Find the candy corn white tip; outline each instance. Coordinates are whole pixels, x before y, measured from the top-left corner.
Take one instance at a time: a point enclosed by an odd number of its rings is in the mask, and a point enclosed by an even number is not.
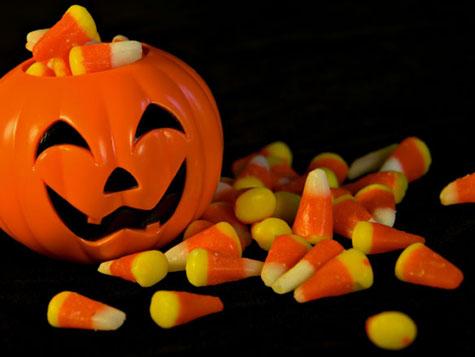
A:
[[[282,275],[285,271],[284,267],[280,264],[274,263],[266,263],[263,267],[261,274],[261,277],[265,285],[269,287]]]
[[[455,184],[454,183],[450,183],[441,191],[440,198],[442,205],[450,205],[455,204],[459,201],[457,189]]]
[[[95,314],[92,319],[94,328],[96,330],[115,330],[119,328],[124,322],[126,318],[126,314],[120,310],[110,307],[105,307],[103,310]]]
[[[328,181],[327,176],[324,170],[318,168],[313,170],[308,174],[307,179],[305,185],[304,192],[316,195],[330,195],[331,193]]]
[[[181,271],[185,270],[186,260],[186,251],[185,246],[181,243],[171,248],[166,252],[164,253],[168,261],[168,271],[171,272]]]
[[[97,271],[101,273],[106,275],[110,275],[111,274],[110,269],[110,267],[112,263],[112,261],[108,261],[101,263],[98,268]]]
[[[393,157],[391,157],[384,163],[380,170],[381,171],[394,171],[404,173],[403,168],[400,162],[397,158]]]
[[[358,177],[373,171],[377,171],[388,157],[392,154],[398,145],[399,144],[392,144],[388,146],[377,150],[376,150],[365,155],[355,160],[350,166],[348,173],[348,179],[352,180]]]
[[[375,221],[393,228],[393,224],[394,226],[396,215],[396,211],[391,208],[378,208],[373,211],[373,216]]]
[[[264,263],[260,261],[249,259],[244,258],[244,270],[246,274],[248,277],[257,276],[261,275]]]
[[[250,160],[249,164],[260,166],[268,170],[270,170],[270,167],[268,161],[265,156],[260,155],[258,155],[256,156]]]
[[[111,64],[113,68],[119,67],[125,65],[138,61],[142,58],[142,44],[137,41],[121,41],[119,42],[115,42],[111,44]]]
[[[274,292],[278,294],[284,294],[289,292],[295,289],[309,278],[310,278],[315,271],[313,267],[307,260],[302,260],[280,277],[271,286]]]

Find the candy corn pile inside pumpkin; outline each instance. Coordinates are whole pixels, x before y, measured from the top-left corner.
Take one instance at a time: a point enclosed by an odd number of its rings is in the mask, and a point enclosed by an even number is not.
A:
[[[32,52],[35,62],[26,69],[26,73],[36,76],[53,76],[60,77],[74,75],[79,75],[107,70],[132,63],[142,58],[142,44],[137,41],[130,41],[125,36],[119,35],[114,37],[111,42],[101,42],[95,23],[92,17],[84,7],[77,5],[72,5],[63,16],[53,27],[30,32],[27,36],[26,48]]]

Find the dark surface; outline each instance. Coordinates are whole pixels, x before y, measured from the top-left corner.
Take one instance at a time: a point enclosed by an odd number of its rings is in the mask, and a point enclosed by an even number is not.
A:
[[[338,355],[342,352],[381,353],[365,336],[364,323],[367,316],[385,310],[399,310],[408,313],[418,325],[419,334],[414,344],[403,352],[410,354],[450,352],[454,355],[470,355],[475,351],[473,266],[475,223],[475,205],[443,207],[437,198],[443,186],[455,178],[474,171],[473,129],[467,129],[473,121],[475,51],[469,30],[472,26],[473,11],[447,3],[439,7],[416,6],[413,2],[382,7],[348,2],[311,8],[292,2],[292,6],[247,4],[240,2],[218,6],[184,1],[154,2],[95,2],[86,5],[95,18],[102,37],[108,39],[118,33],[152,44],[176,55],[196,69],[208,83],[215,96],[221,113],[225,138],[224,173],[229,175],[230,162],[275,140],[285,140],[294,151],[296,168],[301,171],[313,156],[323,151],[337,151],[349,162],[367,152],[415,134],[425,140],[432,152],[433,163],[427,175],[410,185],[405,199],[399,206],[395,227],[426,236],[428,245],[448,258],[465,272],[465,280],[459,289],[446,291],[405,284],[394,278],[393,269],[398,252],[370,257],[375,274],[374,286],[369,290],[335,298],[324,299],[302,305],[295,302],[291,295],[277,296],[257,278],[197,290],[187,282],[184,273],[173,273],[155,287],[143,289],[130,283],[98,274],[95,266],[86,266],[51,260],[31,252],[2,233],[0,241],[0,348],[9,355],[23,351],[66,356],[70,353],[85,355],[153,355],[192,352],[299,352],[305,351],[317,355]],[[118,331],[110,333],[53,329],[46,322],[46,308],[51,296],[62,290],[74,290],[117,307],[127,312],[127,321]],[[23,47],[27,31],[48,26],[56,21],[67,7],[65,2],[51,1],[46,4],[27,5],[18,2],[5,10],[0,29],[2,37],[0,72],[4,73],[29,55]],[[225,308],[223,312],[172,330],[162,330],[150,319],[148,311],[151,296],[157,289],[176,289],[216,295],[223,299]],[[244,255],[263,258],[264,254],[252,246]],[[348,246],[349,241],[337,238]]]

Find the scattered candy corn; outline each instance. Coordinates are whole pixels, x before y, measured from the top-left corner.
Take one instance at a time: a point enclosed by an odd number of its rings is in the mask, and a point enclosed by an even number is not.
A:
[[[363,175],[367,174],[371,172],[378,171],[386,160],[394,151],[398,145],[396,144],[392,144],[385,147],[371,152],[365,155],[354,160],[350,166],[348,172],[348,179],[352,180]]]
[[[66,12],[61,19],[40,38],[32,48],[33,56],[36,61],[43,61],[56,57],[65,58],[73,46],[84,45],[92,40],[99,42],[100,38],[94,21],[92,17],[84,7],[77,5],[72,5]]]
[[[276,280],[271,286],[274,291],[279,294],[284,294],[293,290],[310,278],[317,270],[330,260],[341,253],[344,249],[339,243],[334,240],[323,240],[315,245],[311,250],[306,253],[300,261]]]
[[[369,288],[373,283],[373,272],[368,259],[363,253],[356,249],[352,248],[341,253],[327,262],[324,266],[317,270],[313,276],[297,288],[294,292],[294,297],[296,301],[301,303],[325,297],[337,296]]]
[[[413,320],[407,315],[398,311],[385,311],[367,318],[365,326],[366,333],[371,342],[382,349],[393,350],[400,350],[405,348],[412,344],[416,337],[417,333],[417,327]]]
[[[273,184],[273,178],[269,164],[266,158],[262,155],[257,155],[252,158],[247,164],[236,179],[233,186],[236,190],[240,190],[253,187],[263,187],[272,188]]]
[[[331,239],[333,235],[333,218],[332,197],[326,176],[323,170],[319,169],[315,169],[308,174],[303,194],[299,206],[293,226],[294,233],[303,237],[313,244],[325,239]]]
[[[191,284],[198,287],[219,284],[243,279],[254,276],[260,276],[263,263],[256,260],[245,258],[239,258],[210,251],[200,248],[196,248],[188,256],[186,262],[186,274],[188,279]]]
[[[161,281],[168,274],[168,260],[162,252],[155,250],[150,250],[125,256],[114,260],[104,262],[99,265],[98,270],[101,273],[122,278],[129,281],[136,282],[143,287],[149,287]]]
[[[455,289],[460,285],[464,277],[462,271],[453,264],[440,255],[421,243],[414,243],[406,248],[401,254],[398,259],[395,266],[395,271],[396,277],[402,281],[420,285],[446,289]]]
[[[168,260],[170,272],[185,270],[186,260],[188,255],[194,248],[203,248],[208,249],[214,252],[217,252],[235,257],[240,257],[242,253],[242,248],[237,234],[232,226],[226,222],[220,222],[208,228],[185,240],[171,248],[164,254]]]
[[[335,153],[327,152],[326,153],[322,153],[314,157],[311,161],[309,167],[309,171],[310,171],[316,168],[326,168],[335,174],[339,185],[346,179],[348,172],[348,166],[344,159],[339,155]]]
[[[395,199],[396,203],[400,203],[405,195],[408,185],[408,181],[404,174],[394,171],[385,171],[383,172],[378,172],[367,175],[357,180],[356,182],[345,185],[344,188],[348,190],[353,194],[355,194],[360,190],[365,187],[371,184],[382,184],[387,186],[391,188],[393,192]]]
[[[235,206],[235,216],[242,222],[248,224],[260,221],[266,218],[271,217],[275,210],[276,204],[276,199],[273,192],[269,189],[264,187],[256,187],[248,190],[243,193],[236,199]]]
[[[416,137],[409,137],[402,141],[391,155],[387,159],[379,171],[397,171],[403,173],[409,182],[416,180],[425,174],[428,170],[431,163],[431,157],[430,152],[427,146],[423,141]]]
[[[126,317],[125,313],[117,309],[74,292],[68,291],[63,291],[54,296],[49,303],[47,311],[47,318],[50,325],[54,327],[63,328],[89,329],[92,330],[116,330],[122,325]]]
[[[294,193],[283,191],[278,191],[274,193],[276,200],[276,207],[273,214],[273,217],[280,218],[284,220],[289,224],[293,224],[299,206],[300,200],[300,196]]]
[[[251,229],[251,233],[252,237],[258,244],[261,248],[267,251],[271,248],[275,238],[282,235],[292,234],[292,230],[289,226],[284,220],[275,217],[271,217],[258,222],[253,224]]]
[[[275,239],[270,249],[263,266],[261,274],[261,277],[266,286],[270,286],[283,274],[297,263],[308,251],[311,247],[309,243],[304,239],[294,234],[280,235]]]
[[[353,247],[367,254],[383,253],[405,248],[414,243],[424,243],[425,239],[420,236],[402,231],[382,224],[371,222],[360,221],[356,225],[353,231],[352,238]]]
[[[260,153],[266,157],[270,157],[270,156],[282,159],[288,166],[292,166],[293,155],[289,147],[285,142],[281,141],[278,141],[271,143],[262,148]]]
[[[443,205],[448,205],[464,203],[471,203],[475,202],[475,173],[471,173],[455,180],[447,185],[440,193],[440,200]]]
[[[232,203],[234,203],[236,199],[239,194],[238,192],[231,184],[223,182],[219,182],[213,197],[212,201],[215,202],[224,201]]]
[[[219,297],[210,296],[178,291],[168,291],[162,290],[156,292],[152,297],[150,307],[150,314],[154,322],[162,328],[170,328],[190,322],[201,317],[222,311],[224,308],[222,301]]]
[[[393,192],[390,188],[385,185],[377,184],[371,184],[358,191],[355,196],[355,200],[366,208],[376,221],[391,227],[394,225],[396,213],[396,205]]]

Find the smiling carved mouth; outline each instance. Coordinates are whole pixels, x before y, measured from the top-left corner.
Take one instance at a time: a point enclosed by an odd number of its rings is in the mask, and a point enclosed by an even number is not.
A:
[[[100,224],[96,224],[88,223],[88,216],[77,209],[73,206],[50,187],[46,185],[49,198],[56,212],[62,221],[74,234],[83,239],[90,241],[96,241],[122,229],[144,229],[152,223],[159,222],[163,225],[172,215],[175,211],[181,198],[183,192],[186,176],[186,160],[185,160],[164,194],[155,207],[149,210],[145,210],[124,206],[120,207],[108,215],[103,218]]]

